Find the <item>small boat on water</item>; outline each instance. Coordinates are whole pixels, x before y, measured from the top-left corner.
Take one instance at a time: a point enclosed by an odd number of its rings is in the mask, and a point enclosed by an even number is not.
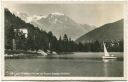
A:
[[[101,58],[106,59],[116,59],[117,57],[113,55],[110,55],[107,50],[105,44],[103,42],[104,50],[104,56]]]

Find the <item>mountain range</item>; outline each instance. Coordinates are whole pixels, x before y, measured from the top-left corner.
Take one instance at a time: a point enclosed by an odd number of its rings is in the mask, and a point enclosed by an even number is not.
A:
[[[48,32],[48,31],[52,31],[54,35],[58,38],[63,35],[66,34],[78,43],[79,42],[84,43],[90,41],[98,40],[99,41],[114,40],[118,40],[123,39],[123,19],[112,23],[108,23],[103,25],[99,27],[92,26],[87,24],[81,24],[77,23],[69,17],[66,15],[61,13],[55,12],[56,13],[51,13],[45,16],[41,15],[36,15],[30,16],[25,13],[21,13],[19,12],[17,13],[13,13],[16,15],[26,22],[29,23],[33,24],[34,26],[39,28]]]
[[[25,21],[30,23],[37,27],[39,27],[39,28],[48,32],[48,31],[52,31],[54,35],[58,38],[61,36],[63,36],[65,34],[69,35],[67,36],[73,39],[74,40],[75,40],[84,34],[96,28],[97,27],[86,24],[81,24],[77,23],[69,17],[66,15],[61,13],[55,12],[56,13],[51,13],[46,16],[39,15],[41,16],[36,15],[30,16],[24,13],[25,14],[21,13],[16,14],[18,13],[14,13],[22,19],[22,20],[26,20]]]
[[[112,23],[110,23],[106,24],[95,29],[85,34],[77,39],[76,42],[79,43],[79,42],[84,43],[91,41],[96,41],[94,40],[102,41],[106,41],[110,40],[108,41],[113,40],[122,40],[123,38],[123,19],[120,20]]]

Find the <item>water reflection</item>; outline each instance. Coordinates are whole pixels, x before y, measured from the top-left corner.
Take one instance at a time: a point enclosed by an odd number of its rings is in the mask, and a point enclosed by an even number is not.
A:
[[[118,59],[103,59],[104,65],[103,63],[104,69],[103,68],[104,72],[104,76],[108,77],[109,75],[109,68],[110,66],[108,65],[115,61]]]
[[[41,58],[43,57],[28,59],[6,59],[5,62],[5,71],[11,73],[11,72],[18,73],[28,73],[33,76],[35,76],[39,73],[42,75],[40,76],[45,76],[44,73],[69,73],[65,76],[75,76],[99,77],[106,77],[104,76],[111,77],[122,77],[123,75],[123,61],[118,59],[102,59],[102,53],[101,55],[97,53],[90,53],[92,54],[84,53],[75,53],[77,54],[61,55],[54,55],[47,58],[48,57]],[[12,76],[8,74],[7,74],[6,76]],[[66,75],[58,75],[60,76],[64,76]],[[53,75],[48,75],[51,76]],[[34,74],[36,75],[33,75]]]
[[[103,61],[104,63],[117,61],[117,59],[103,59]]]

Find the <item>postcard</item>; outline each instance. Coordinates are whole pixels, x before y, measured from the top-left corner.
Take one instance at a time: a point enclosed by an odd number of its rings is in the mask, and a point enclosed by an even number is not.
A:
[[[100,1],[94,2],[96,1],[74,2],[70,1],[70,2],[59,2],[52,1],[54,2],[32,1],[2,1],[3,17],[3,28],[2,26],[3,32],[3,52],[2,57],[3,65],[2,63],[3,78],[6,80],[66,80],[90,80],[94,79],[103,80],[125,80],[127,76],[126,75],[126,59],[127,61],[126,43],[127,39],[126,38],[126,17],[125,19],[126,13],[126,3],[122,1],[123,2],[115,1]]]

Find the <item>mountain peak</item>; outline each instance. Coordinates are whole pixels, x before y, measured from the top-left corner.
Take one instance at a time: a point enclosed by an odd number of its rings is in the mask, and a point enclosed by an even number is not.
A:
[[[55,12],[50,14],[53,15],[60,15],[58,16],[65,15],[63,13]]]

